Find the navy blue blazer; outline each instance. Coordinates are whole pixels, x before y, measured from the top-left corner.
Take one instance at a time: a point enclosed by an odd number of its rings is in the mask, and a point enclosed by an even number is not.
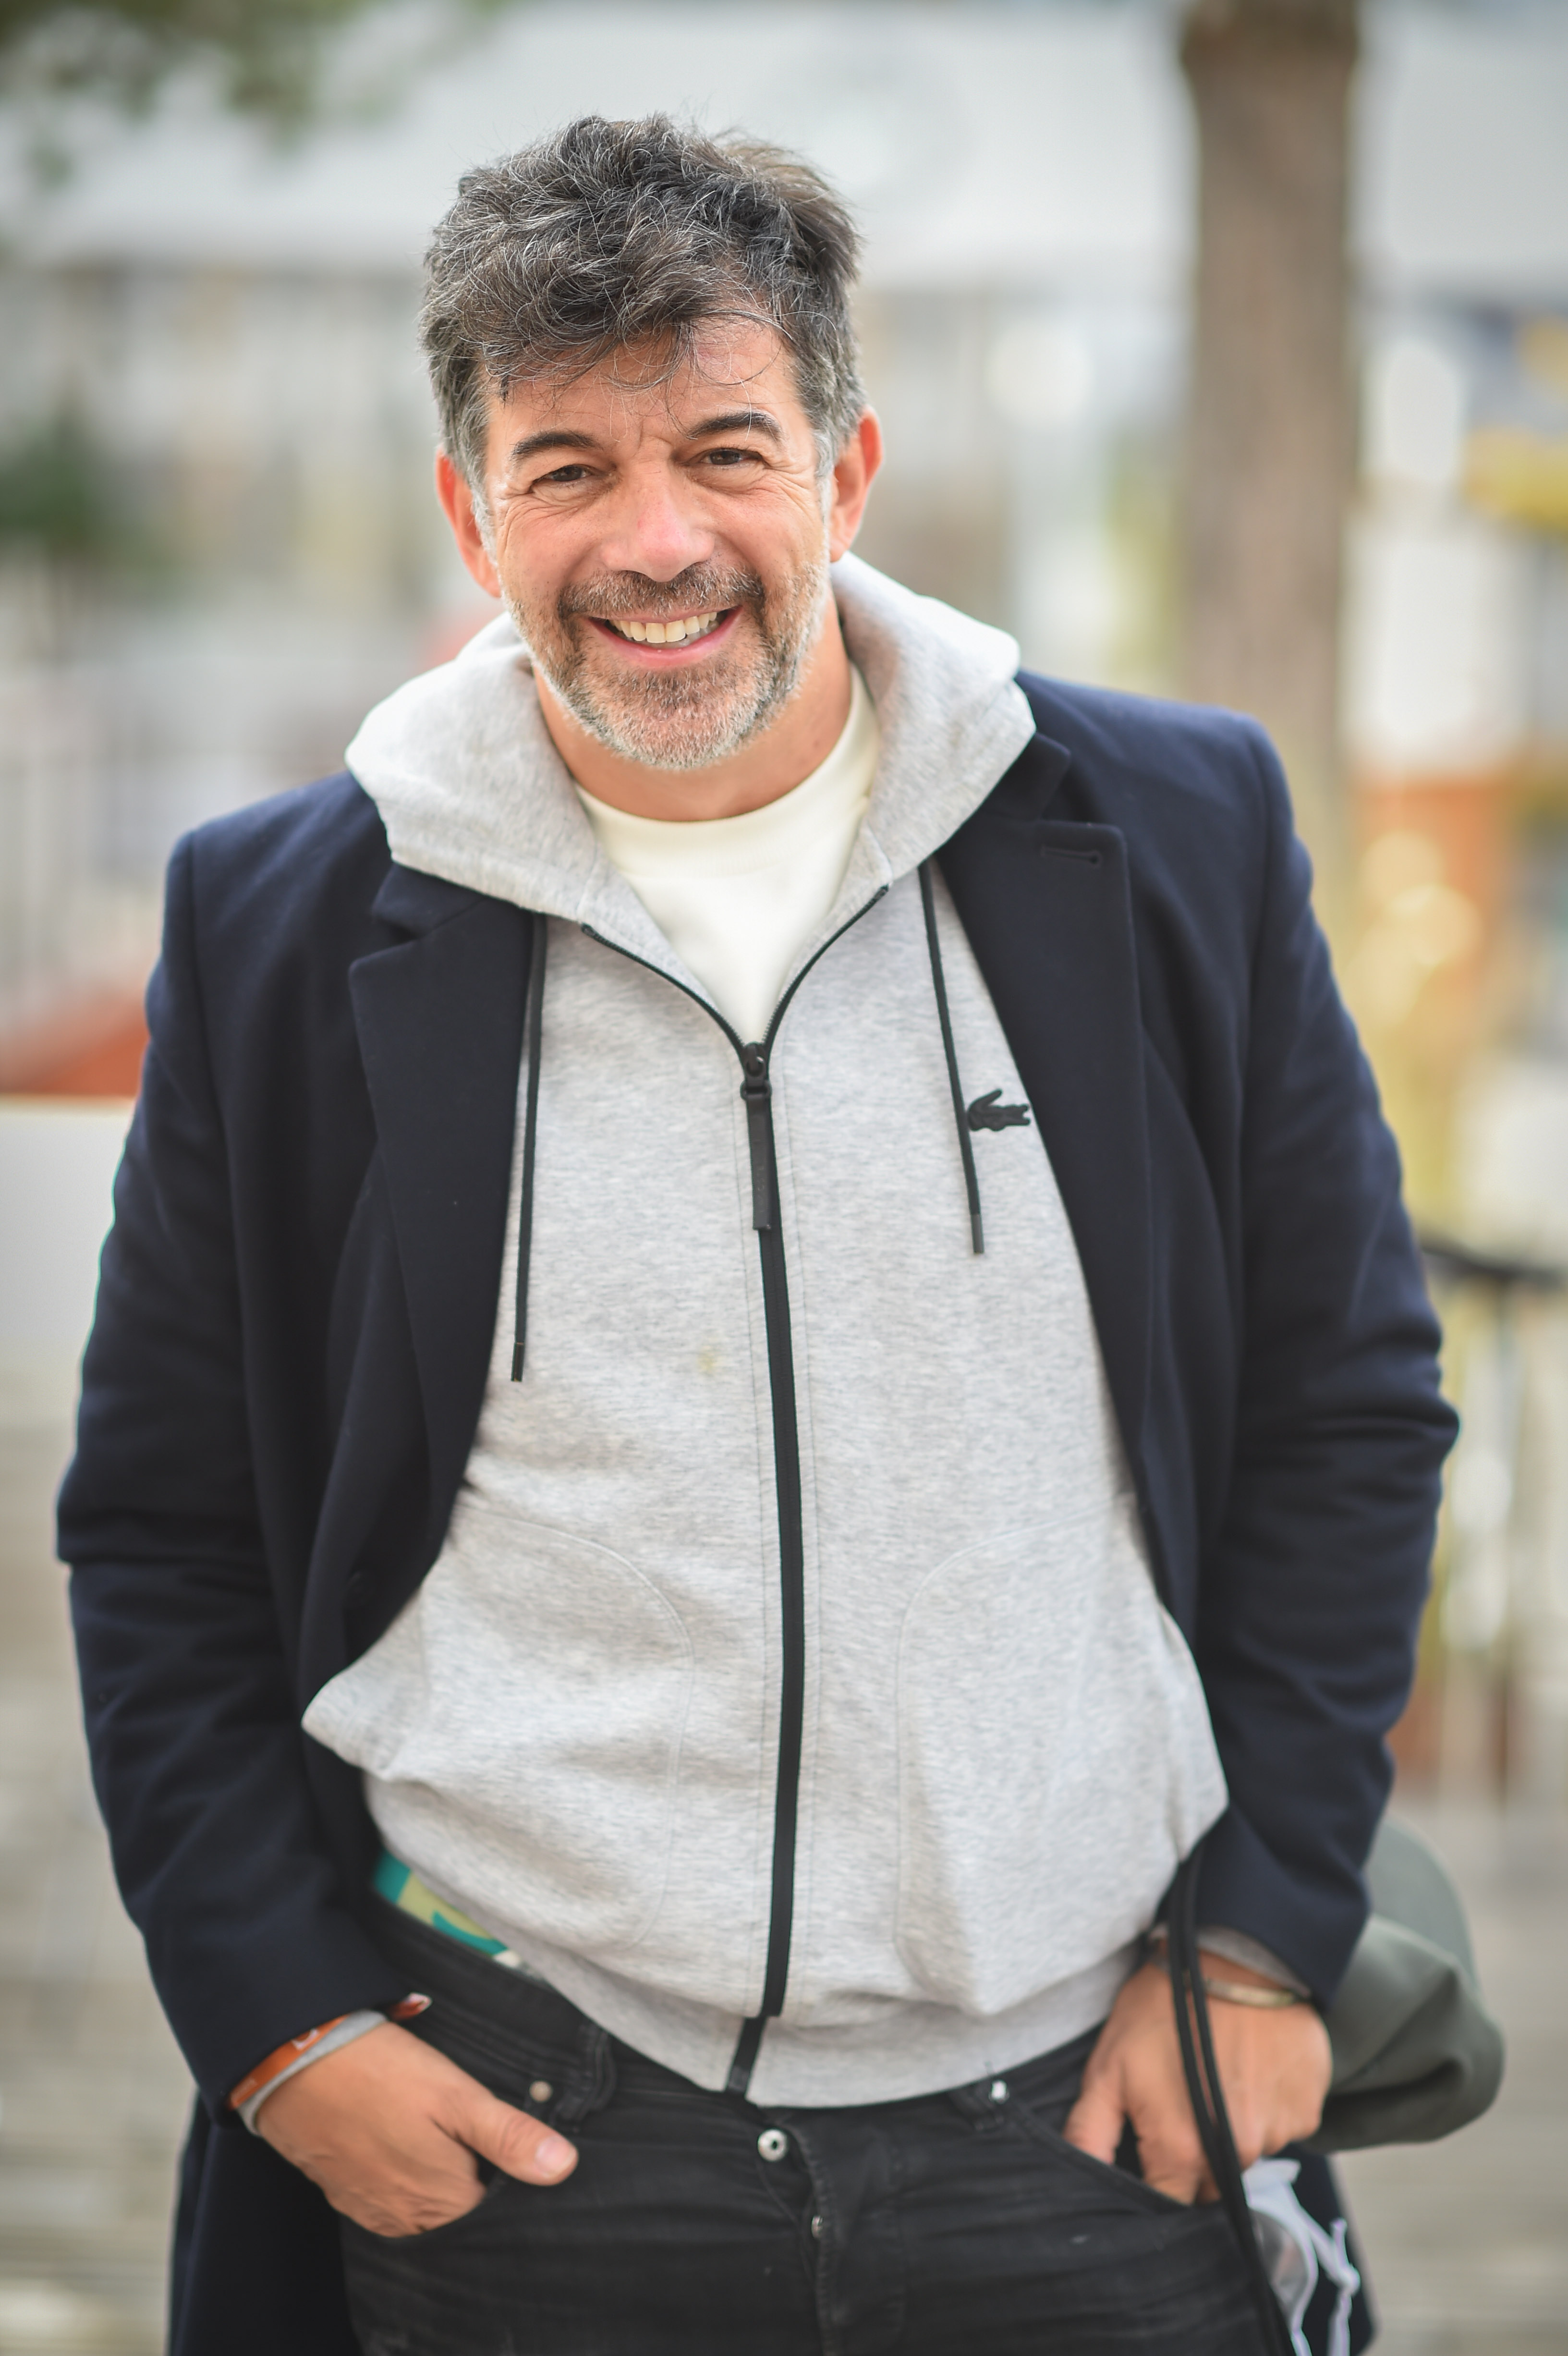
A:
[[[94,1771],[125,1902],[145,1938],[152,1974],[203,2095],[187,2156],[176,2260],[175,2345],[182,2356],[343,2356],[351,2347],[331,2214],[317,2191],[224,2114],[225,2092],[277,2043],[322,2019],[406,1993],[358,1916],[373,1842],[356,1773],[300,1731],[308,1697],[384,1631],[439,1551],[480,1410],[496,1311],[532,919],[519,908],[393,865],[377,810],[347,774],[203,827],[175,852],[142,1094],[120,1174],[84,1380],[78,1453],[59,1503]],[[1274,753],[1246,721],[1024,678],[1040,734],[941,854],[941,865],[1012,1047],[1075,1235],[1160,1592],[1196,1655],[1232,1797],[1205,1860],[1201,1915],[1253,1933],[1330,1997],[1364,1919],[1360,1868],[1390,1782],[1384,1736],[1406,1697],[1451,1415],[1437,1393],[1436,1332],[1400,1197],[1397,1158],[1308,905],[1309,875]]]

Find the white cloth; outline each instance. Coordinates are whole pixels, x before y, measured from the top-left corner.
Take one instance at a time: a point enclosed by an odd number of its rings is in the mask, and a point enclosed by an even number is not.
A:
[[[1301,2207],[1294,2189],[1300,2163],[1271,2158],[1258,2161],[1243,2175],[1243,2186],[1254,2220],[1267,2221],[1257,2228],[1264,2264],[1285,2318],[1295,2356],[1313,2356],[1302,2325],[1320,2276],[1326,2276],[1338,2292],[1327,2341],[1327,2356],[1349,2356],[1350,2312],[1361,2278],[1349,2256],[1347,2223],[1338,2218],[1330,2233]]]
[[[825,761],[800,784],[773,801],[740,816],[708,821],[668,821],[631,815],[577,788],[603,851],[639,896],[670,945],[744,1041],[762,1040],[800,947],[818,929],[837,896],[871,792],[881,741],[876,709],[859,669],[851,665],[851,704],[844,730]]]

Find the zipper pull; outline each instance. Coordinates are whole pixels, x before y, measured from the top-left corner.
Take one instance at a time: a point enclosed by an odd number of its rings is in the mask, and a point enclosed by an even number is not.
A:
[[[771,1091],[766,1050],[760,1043],[752,1043],[741,1049],[741,1061],[745,1076],[740,1092],[747,1111],[753,1205],[753,1228],[759,1232],[770,1231],[777,1226],[776,1189],[771,1109]]]

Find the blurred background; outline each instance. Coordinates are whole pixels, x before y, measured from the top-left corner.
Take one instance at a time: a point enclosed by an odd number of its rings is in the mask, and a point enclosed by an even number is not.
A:
[[[1256,712],[1285,752],[1339,968],[1395,1123],[1447,1333],[1447,1385],[1464,1415],[1396,1797],[1460,1874],[1513,2063],[1499,2110],[1449,2146],[1364,2156],[1346,2169],[1392,2356],[1542,2356],[1568,2340],[1568,8],[1558,0],[842,0],[835,6],[708,0],[120,0],[104,7],[0,0],[0,2352],[156,2348],[171,2163],[188,2093],[112,1891],[84,1772],[48,1528],[113,1169],[136,1081],[163,862],[186,827],[332,769],[368,704],[458,647],[491,613],[456,562],[429,489],[434,422],[411,334],[420,251],[461,169],[587,110],[741,124],[803,149],[839,182],[866,224],[865,369],[891,454],[859,545],[873,562],[1013,632],[1037,669]]]

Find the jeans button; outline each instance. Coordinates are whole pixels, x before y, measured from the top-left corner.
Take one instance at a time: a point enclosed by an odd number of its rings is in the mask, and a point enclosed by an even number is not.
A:
[[[765,2162],[775,2163],[786,2157],[789,2147],[787,2135],[776,2128],[767,2128],[760,2134],[757,2142],[758,2154]]]

